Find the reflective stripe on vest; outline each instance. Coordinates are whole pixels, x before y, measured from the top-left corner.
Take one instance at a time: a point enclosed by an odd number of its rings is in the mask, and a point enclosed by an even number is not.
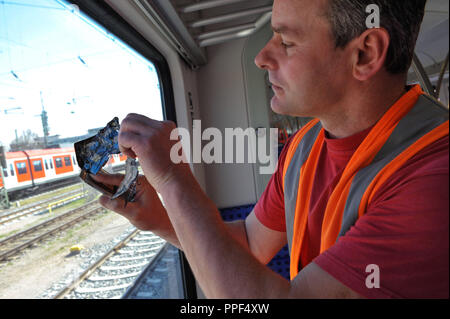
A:
[[[321,123],[317,120],[308,123],[311,125],[308,125],[303,128],[305,134],[303,137],[302,132],[297,133],[301,142],[295,150],[295,152],[292,157],[291,165],[287,165],[286,161],[284,167],[286,171],[283,175],[284,177],[283,185],[288,185],[284,187],[284,195],[287,238],[288,238],[289,252],[291,252],[292,248],[293,229],[295,212],[296,208],[298,192],[298,183],[302,167],[307,159],[316,139],[322,128]],[[292,143],[296,143],[295,139]],[[293,151],[293,148],[289,149]]]
[[[386,180],[393,174],[408,160],[424,148],[448,134],[448,111],[423,93],[418,85],[401,98],[383,117],[374,127],[352,156],[328,201],[322,226],[320,253],[328,249],[356,223],[357,219],[363,215],[373,196]],[[297,275],[300,256],[307,224],[307,220],[309,209],[309,203],[318,161],[324,142],[324,130],[318,120],[313,120],[294,136],[287,153],[283,174],[283,184],[286,220],[286,229],[291,259],[291,280]]]

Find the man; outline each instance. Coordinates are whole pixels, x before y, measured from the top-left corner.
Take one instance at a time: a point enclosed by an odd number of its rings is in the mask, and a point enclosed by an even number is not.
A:
[[[186,164],[172,164],[169,151],[175,142],[169,139],[174,123],[156,121],[132,113],[122,122],[119,138],[120,148],[126,155],[139,158],[144,173],[136,202],[124,209],[122,201],[100,198],[103,205],[122,214],[139,228],[153,231],[183,250],[200,285],[207,296],[215,298],[295,298],[448,297],[448,114],[422,95],[420,87],[405,88],[406,76],[423,16],[425,0],[408,1],[408,6],[393,1],[317,0],[274,0],[272,21],[273,37],[255,60],[258,67],[267,70],[275,93],[271,107],[277,113],[317,118],[291,139],[281,155],[278,168],[254,210],[245,221],[224,224],[214,204],[203,192]],[[286,280],[265,266],[288,241],[291,253],[291,282]],[[381,28],[366,28],[366,7],[375,2],[381,9]],[[96,179],[107,184],[119,184],[121,176],[100,176]],[[161,194],[165,208],[156,194]]]

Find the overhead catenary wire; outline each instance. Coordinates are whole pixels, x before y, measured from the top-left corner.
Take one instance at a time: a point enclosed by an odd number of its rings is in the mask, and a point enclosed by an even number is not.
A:
[[[83,62],[84,58],[99,54],[105,53],[105,51],[87,54],[74,53],[73,57],[66,59],[58,60],[54,62],[38,65],[28,68],[17,69],[12,67],[11,54],[10,49],[11,43],[19,46],[26,47],[29,49],[42,51],[42,49],[31,47],[24,43],[20,43],[14,40],[10,40],[8,34],[7,22],[4,4],[13,5],[18,5],[32,8],[55,9],[62,11],[66,11],[73,14],[76,17],[80,19],[109,40],[113,42],[121,49],[128,54],[146,63],[150,62],[145,59],[134,51],[129,48],[115,37],[116,36],[105,30],[95,23],[82,15],[78,10],[74,10],[74,5],[68,4],[60,0],[54,0],[54,2],[60,4],[60,8],[26,3],[22,2],[0,1],[0,4],[3,8],[2,12],[4,17],[3,20],[4,24],[3,28],[5,32],[6,37],[1,37],[8,42],[7,50],[9,58],[10,69],[6,72],[0,73],[0,77],[5,76],[11,77],[12,75],[17,74],[20,78],[20,73],[39,68],[46,67],[76,60],[87,66],[87,63]]]

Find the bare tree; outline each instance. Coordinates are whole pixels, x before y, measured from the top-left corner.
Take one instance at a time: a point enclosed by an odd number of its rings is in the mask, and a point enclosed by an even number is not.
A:
[[[43,144],[38,140],[40,140],[37,134],[28,129],[27,131],[23,131],[21,136],[17,138],[10,143],[10,151],[17,151],[33,149],[38,149],[43,148]]]

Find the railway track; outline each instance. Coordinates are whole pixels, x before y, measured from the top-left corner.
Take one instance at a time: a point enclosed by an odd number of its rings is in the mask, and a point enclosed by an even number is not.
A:
[[[185,288],[183,284],[183,278],[181,272],[180,258],[178,249],[171,245],[166,244],[142,272],[132,285],[126,291],[121,298],[124,299],[185,299]]]
[[[80,221],[100,212],[104,212],[105,210],[96,200],[83,206],[57,216],[35,226],[8,237],[0,241],[0,261],[3,261],[40,241],[69,227],[80,222]]]
[[[167,245],[166,241],[149,232],[134,230],[127,237],[117,244],[101,257],[70,284],[53,297],[55,299],[75,299],[120,298],[141,274],[143,269],[153,260],[158,257]]]
[[[80,199],[86,197],[88,193],[81,193],[80,190],[74,190],[69,192],[47,199],[36,202],[7,212],[0,215],[0,225],[2,225],[13,221],[33,214],[37,214],[47,212],[49,204],[54,203],[61,201],[56,207],[58,207]],[[72,196],[77,195],[79,196]],[[68,200],[62,200],[67,199]]]
[[[56,190],[80,183],[78,176],[73,176],[64,180],[41,184],[34,188],[30,187],[22,190],[10,191],[8,193],[10,201],[13,202],[19,201],[27,199],[38,196],[41,196],[47,193],[50,193]]]

